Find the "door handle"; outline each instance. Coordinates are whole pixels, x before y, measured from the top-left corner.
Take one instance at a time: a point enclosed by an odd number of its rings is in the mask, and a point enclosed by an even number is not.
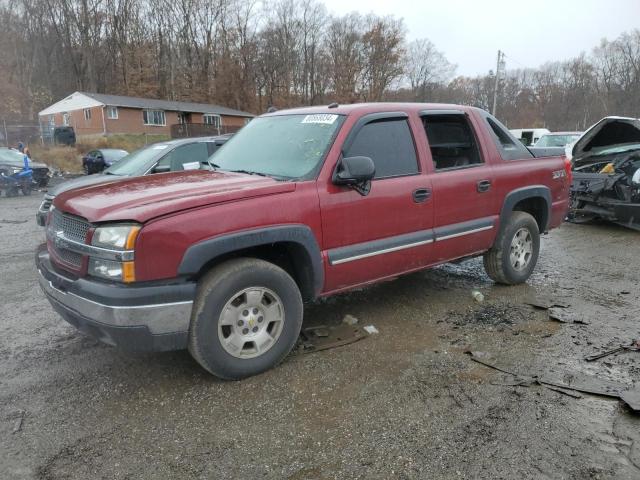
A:
[[[481,193],[489,191],[491,185],[491,181],[489,180],[482,180],[477,183],[477,190],[480,194]]]
[[[429,199],[431,195],[431,191],[427,188],[420,188],[415,190],[414,190],[412,195],[415,203],[421,203]]]

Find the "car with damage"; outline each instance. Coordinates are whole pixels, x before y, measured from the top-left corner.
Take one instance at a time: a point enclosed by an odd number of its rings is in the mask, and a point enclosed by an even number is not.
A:
[[[24,154],[14,149],[4,147],[0,147],[0,172],[4,175],[8,176],[17,174],[24,169]],[[51,177],[50,170],[46,164],[28,158],[28,165],[32,172],[31,175],[32,179],[31,188],[45,188],[48,184]],[[29,193],[32,191],[29,188]]]
[[[88,152],[82,157],[82,161],[83,171],[88,175],[102,172],[106,168],[110,167],[117,162],[128,155],[130,154],[127,150],[119,149],[103,148],[105,149],[95,149]]]
[[[573,166],[573,179],[570,194],[570,205],[569,220],[575,223],[584,223],[599,219],[619,224],[640,231],[640,119],[617,117],[606,117],[587,130],[581,138],[574,144],[569,153]]]
[[[184,171],[135,178],[67,191],[55,196],[46,231],[47,243],[39,248],[35,258],[41,288],[55,310],[69,323],[104,342],[124,349],[154,351],[186,349],[205,370],[224,379],[238,379],[257,374],[281,362],[297,342],[303,319],[303,303],[448,262],[482,256],[486,272],[496,282],[509,285],[525,282],[533,271],[540,251],[540,235],[561,224],[566,216],[571,172],[565,157],[535,158],[498,120],[483,110],[462,105],[373,103],[314,107],[277,111],[254,119],[209,159],[215,170]]]
[[[117,181],[125,178],[197,168],[209,168],[208,158],[229,139],[231,135],[222,135],[220,136],[188,138],[161,142],[149,145],[123,157],[115,163],[98,174],[94,174],[65,181],[48,190],[43,199],[36,213],[36,224],[44,226],[54,198],[61,193],[73,189]]]

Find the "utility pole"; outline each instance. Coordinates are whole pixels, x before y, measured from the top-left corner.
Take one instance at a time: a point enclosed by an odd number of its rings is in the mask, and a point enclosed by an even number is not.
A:
[[[504,57],[504,52],[498,50],[497,59],[496,69],[495,73],[494,90],[492,112],[491,112],[495,117],[496,110],[497,100],[499,85],[501,70],[503,70],[505,66]]]

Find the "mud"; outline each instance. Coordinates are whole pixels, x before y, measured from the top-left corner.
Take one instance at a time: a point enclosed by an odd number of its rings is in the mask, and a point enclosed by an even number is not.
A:
[[[362,325],[374,325],[381,333],[350,345],[308,355],[291,356],[275,370],[241,382],[222,382],[206,374],[185,352],[128,355],[79,334],[54,313],[37,287],[32,253],[44,236],[33,220],[40,197],[0,199],[0,227],[3,315],[0,321],[0,479],[266,478],[273,479],[575,478],[640,479],[640,418],[617,400],[585,394],[578,400],[540,386],[507,386],[510,377],[471,361],[465,350],[489,352],[512,371],[596,375],[601,379],[632,385],[640,381],[640,352],[625,352],[594,362],[584,362],[585,355],[640,338],[639,255],[638,233],[610,225],[565,225],[543,238],[540,262],[529,284],[513,287],[496,286],[485,276],[480,259],[444,266],[308,305],[305,310],[306,325],[339,324],[346,313],[357,317]],[[537,299],[552,299],[589,324],[561,323],[549,320],[547,311],[526,305]],[[486,300],[477,304],[470,291],[481,290]],[[20,429],[14,433],[17,415],[23,415]]]

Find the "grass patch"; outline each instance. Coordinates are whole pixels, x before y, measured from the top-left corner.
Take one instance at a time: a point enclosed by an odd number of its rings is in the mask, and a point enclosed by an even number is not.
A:
[[[97,137],[94,139],[83,139],[81,143],[77,143],[74,147],[60,146],[54,146],[35,144],[29,145],[33,160],[44,163],[54,170],[71,173],[82,173],[82,156],[92,149],[101,148],[113,148],[122,149],[132,152],[149,144],[169,140],[170,136],[164,135],[124,135],[114,135],[106,137]]]

